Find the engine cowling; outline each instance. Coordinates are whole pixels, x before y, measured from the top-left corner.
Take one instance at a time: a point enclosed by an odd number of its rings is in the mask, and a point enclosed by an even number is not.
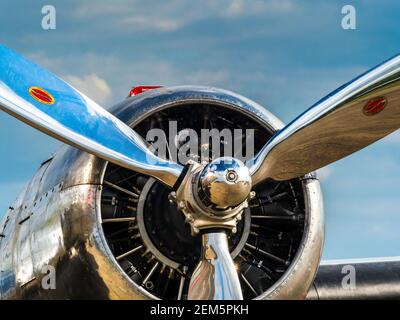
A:
[[[43,164],[9,211],[0,229],[4,237],[0,238],[1,298],[55,298],[134,299],[185,299],[191,274],[199,257],[199,237],[193,237],[183,216],[167,198],[171,190],[148,176],[127,170],[70,147],[64,147],[52,158]],[[324,239],[322,197],[318,181],[314,173],[300,178],[281,182],[269,180],[257,186],[256,193],[237,228],[237,232],[229,237],[231,253],[237,267],[245,299],[300,299],[305,297],[317,271]],[[245,98],[227,91],[205,87],[174,87],[148,91],[127,99],[112,108],[112,113],[144,137],[150,129],[162,129],[168,133],[169,121],[176,121],[179,131],[190,128],[199,133],[203,129],[255,129],[254,145],[256,153],[274,133],[282,127],[282,123],[264,108]],[[55,266],[57,289],[47,291],[42,288],[43,270],[46,265]]]

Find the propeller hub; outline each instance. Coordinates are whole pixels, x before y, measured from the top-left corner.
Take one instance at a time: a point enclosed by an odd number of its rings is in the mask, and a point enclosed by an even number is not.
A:
[[[236,224],[241,220],[244,209],[248,207],[248,200],[251,196],[252,183],[249,170],[241,160],[224,157],[214,160],[205,166],[194,162],[189,162],[186,173],[177,190],[170,193],[170,201],[177,203],[179,209],[185,216],[185,221],[191,225],[192,236],[198,234],[202,231],[202,255],[191,277],[189,288],[188,299],[243,299],[238,273],[236,269],[229,250],[227,232],[237,233]]]
[[[178,209],[186,216],[186,222],[190,224],[192,230],[192,234],[197,234],[202,230],[220,228],[227,229],[235,233],[237,222],[241,219],[244,209],[248,207],[248,200],[254,196],[254,192],[251,192],[251,177],[248,169],[242,161],[236,159],[223,157],[225,158],[219,158],[204,166],[193,161],[190,162],[184,177],[176,191],[172,191],[169,195],[170,202],[176,202]]]
[[[237,159],[225,157],[221,157],[211,162],[203,169],[198,178],[198,191],[199,197],[203,204],[216,210],[221,210],[221,215],[226,208],[234,207],[244,202],[249,196],[251,190],[252,184],[251,176],[248,168],[243,162]]]

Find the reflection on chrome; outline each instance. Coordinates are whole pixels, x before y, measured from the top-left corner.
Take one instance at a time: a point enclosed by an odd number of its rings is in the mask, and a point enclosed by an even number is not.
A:
[[[148,150],[142,138],[125,124],[93,101],[53,74],[27,60],[4,46],[0,46],[0,109],[29,124],[43,132],[64,142],[124,167],[152,176],[169,186],[173,186],[182,170],[182,166],[176,163],[167,161],[157,157]],[[54,95],[54,103],[50,106],[32,98],[24,88],[29,88],[32,83],[44,87]]]
[[[343,86],[322,99],[276,134],[248,164],[251,170],[254,186],[269,177],[278,180],[286,180],[303,175],[349,155],[384,137],[400,127],[400,56],[396,56]],[[374,109],[366,113],[366,108],[375,100],[379,102],[386,101],[378,112]]]
[[[243,299],[242,292],[236,268],[229,252],[227,237],[226,232],[217,232],[215,233],[207,233],[202,235],[202,257],[192,276],[189,287],[188,300],[239,300]]]

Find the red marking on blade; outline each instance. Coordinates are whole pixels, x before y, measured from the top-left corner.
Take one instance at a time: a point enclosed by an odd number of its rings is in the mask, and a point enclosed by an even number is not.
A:
[[[387,103],[387,99],[384,97],[379,97],[371,100],[365,105],[363,109],[363,113],[368,116],[372,116],[375,115],[380,112],[386,107]]]
[[[50,93],[43,89],[38,87],[30,87],[29,90],[30,95],[36,100],[44,104],[54,104],[55,100],[53,96]]]

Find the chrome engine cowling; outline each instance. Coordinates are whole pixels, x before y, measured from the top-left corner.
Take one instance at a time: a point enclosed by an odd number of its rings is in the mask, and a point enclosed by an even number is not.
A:
[[[192,236],[184,217],[168,199],[170,189],[148,176],[127,170],[70,147],[63,147],[52,159],[44,164],[10,210],[3,226],[4,234],[13,229],[17,230],[16,252],[14,262],[0,262],[2,270],[14,270],[14,281],[8,290],[1,292],[2,297],[24,298],[165,299],[186,299],[189,279],[200,254],[199,236]],[[237,228],[237,232],[229,237],[230,249],[239,273],[244,299],[300,299],[305,297],[317,271],[322,250],[324,235],[322,197],[318,181],[314,173],[303,177],[283,182],[268,180],[254,188],[256,193]],[[256,153],[283,124],[264,108],[245,98],[227,91],[205,87],[173,87],[148,91],[125,100],[111,109],[112,113],[144,137],[150,129],[158,128],[168,132],[168,123],[175,120],[179,130],[192,129],[199,133],[201,129],[255,129],[254,145]],[[56,268],[57,284],[56,290],[41,290],[42,269],[46,265],[52,265]],[[7,238],[0,243],[0,250],[7,250]],[[19,224],[26,215],[31,218]],[[31,267],[22,271],[27,264]]]

